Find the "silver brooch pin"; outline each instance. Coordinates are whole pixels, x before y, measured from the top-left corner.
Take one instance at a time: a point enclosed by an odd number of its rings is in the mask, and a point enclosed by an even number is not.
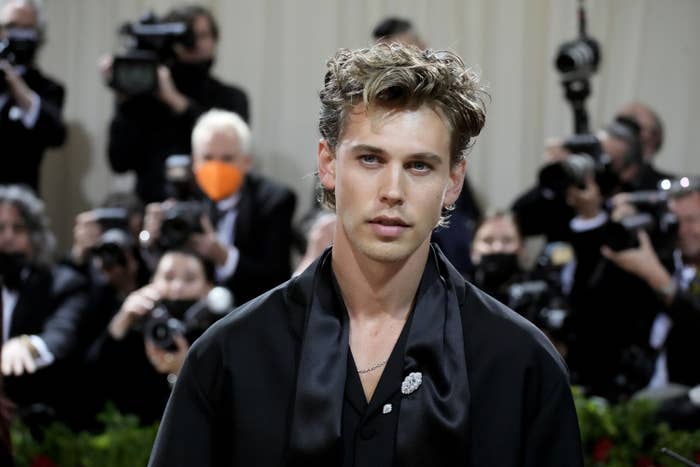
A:
[[[390,413],[392,410],[393,409],[392,404],[388,403],[383,406],[383,408],[382,413],[385,414]]]
[[[414,392],[418,389],[422,382],[422,372],[411,372],[404,380],[401,386],[401,390],[402,394],[406,395],[410,394]]]

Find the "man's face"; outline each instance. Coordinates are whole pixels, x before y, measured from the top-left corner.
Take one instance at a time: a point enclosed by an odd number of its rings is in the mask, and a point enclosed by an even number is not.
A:
[[[37,16],[35,11],[28,3],[24,3],[15,1],[5,4],[0,13],[0,35],[4,34],[3,29],[12,27],[35,28],[37,23]]]
[[[679,222],[678,231],[678,246],[687,261],[696,265],[700,265],[700,193],[694,192],[685,196],[673,200],[670,206],[672,211],[677,217]]]
[[[656,153],[656,147],[658,143],[658,138],[656,134],[656,128],[657,122],[652,113],[645,107],[639,104],[632,104],[623,109],[620,114],[630,117],[636,120],[640,127],[640,139],[643,147],[644,157],[646,161],[651,161]]]
[[[193,48],[189,49],[179,44],[175,45],[175,52],[179,61],[186,63],[195,63],[214,59],[216,48],[216,43],[210,22],[207,17],[203,15],[198,15],[193,22],[193,30],[195,38],[195,43]]]
[[[33,251],[30,240],[30,236],[28,228],[18,209],[12,203],[0,203],[0,251],[4,253],[23,253],[29,258],[31,258]]]
[[[480,226],[475,235],[472,248],[472,260],[476,265],[480,262],[482,256],[496,253],[519,254],[522,249],[522,242],[512,218],[505,216],[499,216],[486,221]]]
[[[335,245],[346,244],[357,254],[378,262],[399,262],[407,259],[421,247],[427,248],[430,236],[439,219],[442,207],[454,203],[458,196],[463,182],[465,166],[464,161],[450,167],[450,131],[443,119],[433,110],[425,106],[412,110],[385,111],[381,109],[367,113],[363,105],[358,105],[349,113],[335,153],[323,139],[319,147],[319,175],[324,188],[335,191],[337,219]]]
[[[216,130],[202,135],[195,143],[193,149],[193,170],[196,172],[205,162],[214,161],[218,161],[226,163],[236,167],[244,176],[249,171],[252,164],[252,160],[251,156],[243,152],[239,139],[235,131],[228,131]]]

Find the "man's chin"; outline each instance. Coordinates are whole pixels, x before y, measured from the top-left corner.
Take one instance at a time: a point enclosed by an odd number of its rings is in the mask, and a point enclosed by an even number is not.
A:
[[[358,245],[358,250],[366,257],[376,262],[390,264],[394,264],[403,262],[410,258],[413,253],[417,250],[417,246],[407,244],[406,242],[397,241],[387,242],[376,241],[368,244]]]

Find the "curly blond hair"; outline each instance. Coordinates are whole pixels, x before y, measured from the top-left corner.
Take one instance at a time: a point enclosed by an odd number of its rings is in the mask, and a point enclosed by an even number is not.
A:
[[[362,103],[367,109],[380,108],[389,110],[402,109],[414,109],[426,105],[434,109],[443,117],[451,132],[451,165],[456,164],[465,158],[475,136],[479,134],[485,123],[485,103],[488,96],[476,73],[465,65],[461,58],[455,54],[447,51],[422,50],[416,47],[395,43],[389,44],[381,43],[368,48],[356,50],[341,49],[328,61],[324,85],[320,92],[321,108],[319,122],[320,133],[334,152],[341,137],[348,114],[355,105]],[[335,197],[333,191],[322,189],[321,202],[331,209],[335,208]]]

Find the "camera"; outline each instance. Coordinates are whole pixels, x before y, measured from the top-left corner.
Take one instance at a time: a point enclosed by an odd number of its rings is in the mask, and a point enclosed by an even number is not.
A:
[[[635,206],[637,213],[624,217],[618,221],[608,224],[605,234],[607,246],[616,251],[639,247],[638,231],[643,230],[649,234],[657,250],[665,250],[674,246],[678,225],[678,219],[668,208],[668,201],[670,194],[668,190],[628,192],[626,198],[627,202]]]
[[[6,60],[11,66],[28,66],[32,64],[39,42],[39,32],[33,28],[27,28],[15,27],[13,28],[7,28],[5,37],[0,40],[0,60]],[[4,92],[7,88],[7,83],[3,72],[0,70],[0,93]]]
[[[151,312],[143,325],[143,335],[160,347],[167,350],[176,350],[174,339],[175,335],[181,335],[187,338],[190,343],[213,323],[231,310],[233,306],[233,297],[230,291],[223,287],[214,287],[203,300],[195,301],[173,301],[163,300],[157,304]]]
[[[559,72],[563,74],[563,80],[567,81],[590,78],[597,69],[601,57],[599,45],[595,40],[589,37],[580,37],[576,39],[565,43],[560,46],[555,59],[555,66]]]
[[[185,201],[201,199],[203,196],[197,185],[193,175],[191,157],[185,154],[174,154],[167,157],[165,161],[166,194],[169,198],[173,198],[179,201]]]
[[[193,233],[202,233],[201,218],[206,212],[203,203],[199,201],[177,201],[174,205],[165,212],[163,220],[161,224],[159,241],[161,249],[166,250],[179,248],[186,244]]]
[[[108,270],[116,266],[127,266],[127,260],[126,252],[133,247],[134,241],[129,231],[128,224],[128,210],[121,208],[98,208],[92,211],[96,221],[101,227],[102,233],[98,241],[91,249],[91,254],[94,258],[98,258],[103,269]]]
[[[531,280],[510,285],[508,289],[508,306],[520,314],[541,329],[546,331],[551,335],[557,337],[561,336],[565,321],[569,314],[565,299],[545,280]]]
[[[128,48],[126,54],[115,56],[112,66],[112,78],[109,84],[116,90],[132,96],[137,95],[150,94],[156,91],[158,87],[158,80],[157,69],[159,64],[166,64],[173,59],[173,45],[178,43],[190,48],[194,45],[195,41],[194,33],[185,22],[168,22],[159,20],[153,12],[148,12],[135,22],[128,22],[122,25],[119,30],[120,35],[127,38]]]
[[[564,160],[548,164],[540,170],[538,177],[538,185],[548,198],[565,198],[567,189],[573,186],[583,190],[586,185],[586,179],[592,176],[598,185],[603,195],[611,193],[620,182],[613,170],[610,157],[604,152],[599,139],[591,134],[576,134],[563,141],[562,146],[571,153]]]

